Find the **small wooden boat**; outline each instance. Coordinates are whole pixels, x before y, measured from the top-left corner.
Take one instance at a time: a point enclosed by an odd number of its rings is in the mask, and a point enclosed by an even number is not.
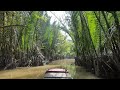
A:
[[[72,78],[69,72],[67,71],[69,70],[58,68],[54,68],[52,69],[48,69],[45,73],[44,79],[72,79]]]

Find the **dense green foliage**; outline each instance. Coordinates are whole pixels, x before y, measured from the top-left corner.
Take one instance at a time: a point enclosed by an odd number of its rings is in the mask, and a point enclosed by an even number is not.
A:
[[[119,15],[119,11],[110,11],[112,12],[104,11],[69,11],[68,14],[69,18],[67,17],[69,19],[68,23],[69,21],[70,30],[66,30],[66,28],[64,31],[68,32],[72,38],[74,42],[76,55],[76,65],[80,65],[85,67],[88,71],[90,71],[98,76],[100,76],[108,78],[119,78],[120,66],[120,54],[119,56],[120,50],[120,34]]]
[[[1,69],[14,68],[18,66],[23,66],[21,67],[28,66],[36,66],[43,65],[43,61],[48,61],[55,60],[66,57],[72,51],[71,46],[72,48],[72,42],[67,41],[65,37],[61,32],[60,25],[55,22],[52,25],[50,22],[51,18],[52,17],[48,16],[47,12],[43,11],[0,11],[0,67]]]

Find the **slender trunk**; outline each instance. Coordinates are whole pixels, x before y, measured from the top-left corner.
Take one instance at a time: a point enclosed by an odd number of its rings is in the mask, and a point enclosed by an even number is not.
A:
[[[101,28],[99,24],[99,45],[101,56],[102,58],[102,54],[101,45]],[[101,19],[100,14],[100,10],[99,13],[99,19]]]
[[[1,35],[1,54],[2,52],[1,57],[1,63],[2,61],[1,66],[2,69],[5,65],[5,40],[4,39],[5,35],[4,28],[0,28],[1,32],[2,32]],[[0,27],[4,27],[4,18],[5,12],[4,11],[0,11]]]

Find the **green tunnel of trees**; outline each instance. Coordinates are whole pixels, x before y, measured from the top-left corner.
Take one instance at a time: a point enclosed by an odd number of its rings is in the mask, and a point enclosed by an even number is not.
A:
[[[46,62],[48,62],[54,60],[62,59],[66,56],[71,56],[75,53],[71,53],[69,52],[73,52],[73,45],[72,41],[70,41],[66,40],[66,36],[61,33],[61,30],[60,25],[55,22],[51,23],[53,24],[50,23],[51,17],[49,16],[48,15],[46,11],[0,11],[0,68],[1,70],[10,69],[17,67],[25,67],[30,65],[31,66],[39,66],[44,64],[46,60]]]
[[[43,61],[47,60],[50,61],[60,59],[62,59],[67,56],[71,56],[72,57],[76,55],[75,59],[75,63],[76,65],[85,67],[87,70],[93,73],[98,76],[106,78],[119,78],[120,76],[120,54],[119,56],[120,50],[120,24],[119,26],[120,12],[118,11],[66,11],[67,16],[66,17],[66,21],[69,27],[69,30],[63,22],[62,26],[56,23],[50,24],[50,19],[52,18],[48,15],[46,11],[0,11],[0,69],[4,69],[13,68],[20,66],[22,67],[27,66],[30,62],[31,60],[32,66],[38,66],[43,65]],[[70,41],[66,40],[66,36],[62,35],[61,30],[65,32],[71,37],[72,41]]]

